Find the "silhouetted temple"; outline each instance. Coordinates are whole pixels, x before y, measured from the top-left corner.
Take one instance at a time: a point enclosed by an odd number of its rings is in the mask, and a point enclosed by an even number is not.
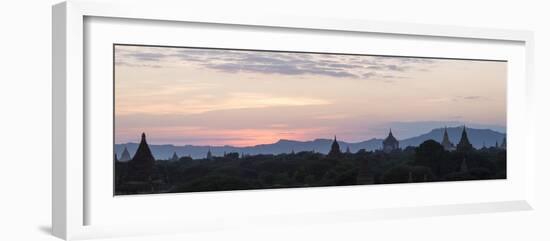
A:
[[[453,143],[450,141],[447,130],[447,127],[445,127],[444,130],[443,138],[441,144],[447,152],[448,151],[452,151],[456,149]]]
[[[504,137],[500,146],[501,149],[506,149],[506,144],[507,146],[506,141],[506,137]]]
[[[473,146],[472,145],[469,141],[466,130],[466,126],[464,126],[462,133],[461,138],[458,144],[457,145],[457,151],[461,152],[465,152],[473,150]]]
[[[175,151],[174,152],[171,158],[172,161],[176,161],[180,159],[179,158]]]
[[[393,136],[391,129],[390,129],[388,137],[383,141],[383,151],[387,153],[389,153],[395,150],[399,149],[399,143],[397,139]]]
[[[132,179],[136,181],[150,181],[152,177],[151,176],[154,168],[155,160],[148,145],[146,141],[145,133],[143,133],[141,137],[141,141],[135,154],[131,161],[129,163],[129,168],[132,174]]]
[[[330,156],[338,156],[342,154],[340,148],[340,147],[337,141],[336,136],[335,135],[333,142],[331,146],[331,148],[328,154]]]
[[[124,149],[119,160],[120,161],[124,162],[128,161],[132,159],[126,147],[124,147]]]
[[[120,194],[157,193],[167,191],[170,187],[170,180],[167,174],[166,166],[159,166],[154,157],[147,143],[145,133],[141,134],[141,140],[135,154],[131,160],[127,162],[115,162],[115,193]],[[173,159],[179,158],[174,151],[172,158]]]

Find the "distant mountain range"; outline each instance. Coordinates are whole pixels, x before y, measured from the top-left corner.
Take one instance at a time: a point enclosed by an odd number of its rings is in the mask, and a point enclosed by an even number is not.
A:
[[[190,156],[195,159],[200,158],[205,158],[209,148],[214,156],[222,156],[224,153],[235,152],[254,155],[255,154],[275,154],[305,151],[313,151],[327,154],[333,139],[317,139],[310,141],[283,140],[283,139],[271,144],[264,144],[246,147],[220,146],[201,146],[187,145],[183,146],[167,145],[150,145],[150,149],[157,160],[166,159],[170,159],[175,151],[179,157],[186,156]],[[501,143],[506,134],[489,129],[481,129],[467,128],[467,133],[470,141],[475,148],[480,148],[485,144],[487,147],[494,146],[496,142]],[[421,135],[405,139],[399,140],[399,144],[402,149],[408,146],[417,146],[423,142],[430,139],[440,142],[442,140],[444,128],[438,128]],[[365,149],[369,151],[374,150],[381,149],[383,139],[374,138],[365,141],[354,143],[350,143],[343,141],[338,141],[343,152],[349,147],[351,152],[355,152],[361,149]],[[120,158],[125,146],[133,157],[139,143],[127,143],[125,144],[115,144],[115,152]],[[451,127],[447,129],[450,140],[456,145],[461,137],[462,127]],[[399,133],[394,133],[398,139]]]

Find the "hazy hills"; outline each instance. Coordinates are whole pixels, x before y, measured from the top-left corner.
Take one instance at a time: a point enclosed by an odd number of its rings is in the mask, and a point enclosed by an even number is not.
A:
[[[204,158],[209,148],[214,156],[220,156],[224,153],[235,152],[247,154],[273,154],[288,153],[294,150],[295,152],[306,151],[313,151],[323,153],[328,153],[333,139],[316,139],[311,141],[280,140],[271,144],[264,144],[247,147],[219,146],[199,146],[187,145],[183,146],[165,145],[150,145],[151,150],[156,159],[169,159],[175,150],[178,156],[190,156],[193,158]],[[488,146],[494,146],[496,142],[500,143],[506,134],[488,129],[481,129],[467,128],[468,138],[475,148],[481,148],[484,143]],[[400,147],[404,148],[408,146],[417,146],[427,140],[432,139],[440,142],[443,136],[443,128],[438,128],[421,135],[405,139],[399,139],[398,133],[393,133],[400,142]],[[374,150],[381,148],[383,139],[374,138],[369,140],[355,143],[351,143],[339,141],[340,147],[343,152],[349,147],[351,152],[355,152],[361,149]],[[139,143],[128,143],[126,144],[115,144],[115,151],[120,158],[125,146],[133,157]],[[462,127],[451,127],[447,129],[450,139],[454,144],[458,143],[462,131]]]

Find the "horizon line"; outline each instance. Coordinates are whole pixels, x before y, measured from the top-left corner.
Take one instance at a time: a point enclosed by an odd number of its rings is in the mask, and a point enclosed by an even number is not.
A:
[[[268,143],[262,143],[253,145],[241,146],[230,145],[226,144],[222,145],[200,145],[186,144],[182,145],[166,143],[160,144],[150,143],[148,142],[149,145],[154,145],[161,146],[165,145],[170,146],[176,146],[180,147],[184,146],[203,147],[225,147],[242,148],[255,147],[261,145],[269,145],[277,143],[281,141],[307,142],[319,140],[328,140],[332,142],[333,138],[314,138],[316,139],[300,140],[284,139],[280,139],[274,142]],[[387,137],[374,137],[369,139],[353,142],[349,142],[342,139],[336,138],[337,142],[344,142],[350,144],[356,144],[362,142],[374,140],[383,140]],[[462,128],[465,126],[463,125],[452,127],[447,127],[435,128],[426,133],[418,135],[400,139],[395,138],[399,141],[401,141],[423,135],[435,130],[442,129]],[[507,132],[502,132],[488,128],[472,128],[466,126],[466,129],[488,130],[502,134],[507,135]],[[139,141],[136,142],[114,143],[114,145],[138,144],[139,144]]]

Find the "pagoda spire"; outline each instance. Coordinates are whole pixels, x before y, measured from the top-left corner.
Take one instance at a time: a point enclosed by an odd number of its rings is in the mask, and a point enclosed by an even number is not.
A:
[[[147,143],[145,133],[142,133],[141,137],[141,141],[134,156],[129,163],[129,165],[137,180],[142,181],[146,181],[151,180],[151,177],[154,165],[155,159]]]
[[[391,128],[390,127],[389,133],[387,137],[383,142],[383,148],[382,150],[387,153],[389,153],[391,152],[399,149],[399,142],[393,135]]]
[[[120,158],[119,161],[124,162],[130,161],[132,159],[126,146],[125,146],[122,153]]]
[[[466,126],[464,125],[459,143],[457,145],[457,151],[464,152],[465,152],[469,151],[473,149],[473,147],[468,138],[466,130]]]
[[[171,159],[172,161],[176,161],[180,159],[179,158],[176,152],[174,151]]]
[[[444,148],[445,150],[450,151],[454,150],[455,149],[454,144],[450,141],[447,130],[447,126],[444,127],[444,131],[443,138],[441,144]]]
[[[334,139],[331,146],[330,152],[327,154],[330,156],[334,156],[332,157],[338,156],[342,154],[340,148],[340,147],[336,138],[336,136],[334,136]]]
[[[146,136],[145,133],[142,133],[141,137],[141,141],[135,154],[132,160],[132,161],[137,160],[141,160],[146,161],[144,160],[150,161],[148,160],[153,161],[155,160],[150,149],[148,144],[146,140]]]

